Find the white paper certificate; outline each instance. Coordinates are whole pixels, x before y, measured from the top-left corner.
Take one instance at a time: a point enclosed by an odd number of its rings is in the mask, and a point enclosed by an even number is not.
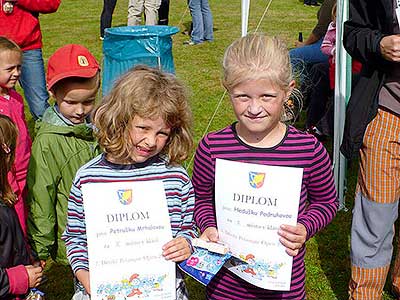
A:
[[[143,182],[91,183],[82,186],[86,223],[90,274],[91,300],[116,299],[135,299],[157,299],[170,300],[175,299],[175,263],[166,261],[162,256],[162,246],[172,239],[172,235],[168,210],[164,189],[162,181]]]
[[[283,245],[279,242],[278,229],[283,224],[296,225],[302,180],[303,168],[269,166],[216,159],[215,199],[217,222],[220,239],[229,246],[234,256],[242,260],[234,259],[225,265],[232,272],[252,284],[265,289],[286,291],[290,289],[292,265],[293,259],[286,253]]]

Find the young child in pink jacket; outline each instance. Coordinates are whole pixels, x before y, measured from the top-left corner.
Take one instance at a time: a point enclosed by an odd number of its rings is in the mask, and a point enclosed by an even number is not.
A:
[[[26,228],[27,212],[25,201],[27,192],[26,187],[26,181],[28,166],[31,150],[31,142],[25,118],[23,100],[22,96],[17,93],[14,88],[21,74],[22,52],[18,45],[12,41],[4,37],[0,37],[0,113],[9,117],[16,125],[18,129],[18,137],[14,164],[8,174],[8,180],[17,198],[15,205],[15,209],[24,234],[26,236]]]
[[[32,264],[23,234],[13,206],[16,200],[16,195],[12,190],[7,179],[7,174],[13,165],[17,143],[18,130],[10,118],[0,113],[0,212],[0,299],[15,300],[24,299],[30,288],[37,287],[41,282],[43,274],[43,267],[38,263]],[[0,75],[4,75],[3,68]]]

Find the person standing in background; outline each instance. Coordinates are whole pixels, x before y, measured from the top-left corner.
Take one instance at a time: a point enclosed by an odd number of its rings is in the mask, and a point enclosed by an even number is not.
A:
[[[158,10],[161,4],[161,0],[129,0],[128,13],[128,18],[127,25],[130,26],[140,25],[142,22],[142,15],[144,11],[145,25],[157,25]]]
[[[350,299],[381,300],[383,290],[392,259],[395,230],[394,224],[398,217],[398,206],[400,195],[400,58],[399,0],[350,0],[350,19],[345,23],[343,40],[345,48],[352,57],[361,62],[362,68],[359,80],[353,91],[347,107],[345,127],[341,150],[346,158],[351,159],[360,154],[360,166],[354,204],[351,231],[351,278],[349,284]],[[399,247],[397,253],[392,274],[393,291],[398,300],[400,296],[400,266]]]
[[[336,0],[325,0],[321,6],[317,13],[317,23],[310,34],[305,41],[295,41],[295,48],[290,50],[289,53],[292,67],[296,75],[300,76],[300,80],[303,87],[307,87],[308,86],[307,81],[312,63],[313,64],[324,62],[328,63],[328,56],[320,51],[321,45],[331,20],[331,14],[333,6],[336,2]],[[302,88],[303,92],[307,92]]]
[[[158,12],[158,16],[159,20],[158,21],[158,25],[168,25],[169,18],[169,7],[170,3],[169,0],[161,0],[161,4],[159,9]]]
[[[208,0],[188,0],[189,7],[192,18],[193,28],[191,34],[191,39],[184,44],[191,45],[196,45],[202,43],[206,41],[210,42],[213,41],[213,20]]]
[[[103,0],[103,9],[101,14],[100,23],[100,39],[103,40],[104,38],[104,32],[105,28],[110,28],[112,24],[112,17],[117,1],[118,0]]]
[[[32,115],[36,119],[40,118],[49,105],[48,100],[49,96],[47,91],[42,53],[42,36],[40,28],[39,17],[39,13],[51,13],[56,12],[60,4],[61,0],[2,0],[0,10],[0,35],[4,36],[16,42],[23,51],[23,58],[22,71],[20,81],[27,102]]]

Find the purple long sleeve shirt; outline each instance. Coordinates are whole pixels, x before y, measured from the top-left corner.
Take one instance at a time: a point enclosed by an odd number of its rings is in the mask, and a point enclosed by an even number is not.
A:
[[[207,134],[200,142],[196,152],[192,181],[195,189],[196,198],[195,209],[195,220],[202,232],[209,227],[217,227],[214,206],[215,160],[218,158],[241,162],[254,163],[275,166],[286,166],[303,168],[303,173],[301,193],[299,205],[298,222],[306,227],[308,240],[331,221],[336,213],[338,205],[329,156],[321,143],[314,137],[298,130],[288,125],[286,134],[282,141],[277,145],[271,148],[260,148],[247,145],[237,136],[234,124],[219,131]],[[294,299],[298,300],[305,299],[305,267],[304,263],[305,247],[303,247],[293,259],[293,265],[290,291],[271,291],[254,286],[238,277],[223,267],[207,287],[207,298],[216,300],[229,299]]]

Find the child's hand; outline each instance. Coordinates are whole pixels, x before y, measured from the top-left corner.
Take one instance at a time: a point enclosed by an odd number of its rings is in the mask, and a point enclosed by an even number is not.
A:
[[[218,231],[217,228],[213,227],[209,227],[205,229],[201,235],[200,238],[206,241],[217,242],[219,239]]]
[[[191,249],[189,243],[186,238],[182,237],[177,237],[172,240],[166,244],[162,247],[163,252],[162,254],[166,260],[171,260],[175,262],[179,262],[184,260],[188,258],[191,254]]]
[[[77,271],[76,274],[75,274],[80,283],[82,284],[88,294],[90,295],[90,276],[89,271],[81,269]]]
[[[300,248],[302,248],[306,240],[307,232],[305,227],[303,224],[297,223],[296,226],[287,225],[285,224],[280,226],[280,230],[277,232],[280,236],[280,241],[282,245],[286,247],[286,252],[291,256],[296,256],[298,253]]]
[[[29,287],[32,288],[37,287],[41,282],[43,274],[43,270],[42,267],[38,266],[29,265],[25,266],[28,276],[29,283]]]

